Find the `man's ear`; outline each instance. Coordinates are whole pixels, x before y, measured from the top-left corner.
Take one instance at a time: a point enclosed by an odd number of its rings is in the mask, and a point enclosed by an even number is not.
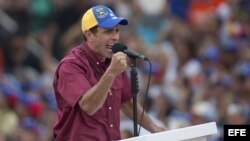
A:
[[[85,31],[83,32],[85,33],[83,33],[87,40],[89,40],[90,36],[90,34],[91,34],[89,30]]]
[[[84,34],[87,40],[90,41],[93,39],[94,34],[89,30],[88,30],[84,32]]]

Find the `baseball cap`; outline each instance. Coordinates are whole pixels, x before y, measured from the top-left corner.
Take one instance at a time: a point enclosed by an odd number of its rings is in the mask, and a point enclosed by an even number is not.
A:
[[[128,24],[128,22],[125,18],[121,17],[117,17],[111,9],[105,6],[101,5],[98,5],[91,8],[83,15],[81,23],[82,23],[82,30],[83,32],[90,29],[91,28],[95,26],[97,26],[105,28],[111,28],[117,25],[117,24],[126,25]]]

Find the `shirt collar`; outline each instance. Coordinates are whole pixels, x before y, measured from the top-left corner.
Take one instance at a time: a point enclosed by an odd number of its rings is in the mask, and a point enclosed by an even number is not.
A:
[[[88,43],[83,43],[83,47],[87,54],[89,55],[96,65],[100,65],[101,67],[105,67],[110,63],[111,59],[107,59],[106,57],[105,61],[102,61],[100,57],[98,57],[96,53],[86,44]]]

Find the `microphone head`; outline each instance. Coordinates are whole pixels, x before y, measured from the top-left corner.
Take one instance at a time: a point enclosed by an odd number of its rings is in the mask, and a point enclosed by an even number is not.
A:
[[[113,45],[112,50],[113,53],[121,52],[125,50],[126,49],[128,48],[124,45],[120,43],[117,43]]]

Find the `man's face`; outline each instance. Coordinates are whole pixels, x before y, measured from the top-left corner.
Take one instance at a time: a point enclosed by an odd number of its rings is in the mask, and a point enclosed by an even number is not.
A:
[[[107,29],[99,27],[97,28],[97,32],[95,33],[90,33],[94,35],[91,36],[92,40],[91,41],[93,51],[95,51],[98,55],[100,57],[103,59],[107,58],[111,58],[113,53],[112,52],[112,46],[119,41],[119,29],[117,25],[116,27],[109,29]]]

